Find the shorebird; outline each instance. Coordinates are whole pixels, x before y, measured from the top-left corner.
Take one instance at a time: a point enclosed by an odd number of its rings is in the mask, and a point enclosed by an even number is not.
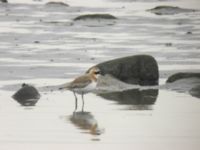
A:
[[[75,112],[77,108],[77,99],[78,101],[76,94],[76,93],[81,95],[82,99],[82,112],[84,108],[84,94],[88,93],[92,91],[96,88],[97,82],[97,80],[100,75],[100,73],[101,73],[99,68],[95,67],[94,67],[90,69],[89,72],[83,75],[76,78],[71,82],[67,83],[68,84],[62,85],[64,86],[58,89],[66,89],[72,91],[74,95],[75,99]]]

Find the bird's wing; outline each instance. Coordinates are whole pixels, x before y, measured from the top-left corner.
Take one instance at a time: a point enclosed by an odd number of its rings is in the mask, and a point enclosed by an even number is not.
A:
[[[68,88],[70,89],[77,88],[83,88],[90,84],[92,82],[89,77],[88,75],[85,75],[81,76],[77,78],[69,84]]]

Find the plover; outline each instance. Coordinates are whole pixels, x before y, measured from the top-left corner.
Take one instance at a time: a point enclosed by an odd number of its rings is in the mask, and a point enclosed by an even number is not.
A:
[[[95,90],[97,84],[97,80],[100,75],[100,73],[101,73],[99,68],[95,67],[94,67],[90,69],[89,72],[83,75],[76,78],[71,82],[64,85],[63,87],[59,88],[60,89],[66,89],[72,91],[74,95],[75,99],[75,112],[77,108],[77,99],[78,101],[76,94],[76,93],[81,95],[82,99],[82,112],[84,108],[84,94],[88,93],[94,90]]]

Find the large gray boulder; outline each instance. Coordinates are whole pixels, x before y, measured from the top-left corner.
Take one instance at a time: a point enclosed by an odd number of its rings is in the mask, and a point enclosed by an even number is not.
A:
[[[146,55],[135,55],[133,56],[125,57],[112,60],[101,63],[97,65],[96,65],[101,71],[103,75],[108,74],[109,74],[120,80],[129,84],[149,85],[156,85],[158,84],[159,76],[158,65],[156,61],[152,56]]]

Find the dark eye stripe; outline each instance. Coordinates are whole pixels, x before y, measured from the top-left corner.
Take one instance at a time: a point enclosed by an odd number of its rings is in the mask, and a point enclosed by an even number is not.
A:
[[[100,74],[100,71],[96,71],[98,72],[95,72],[95,74]]]

